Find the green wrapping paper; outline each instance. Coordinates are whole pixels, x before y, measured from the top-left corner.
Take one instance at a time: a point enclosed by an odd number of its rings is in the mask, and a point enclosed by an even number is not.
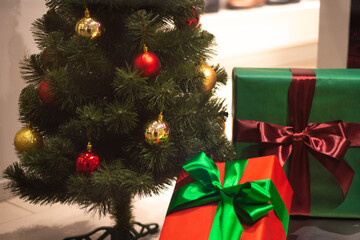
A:
[[[235,68],[233,72],[233,101],[234,119],[253,120],[286,126],[290,126],[288,107],[288,91],[293,77],[290,69],[283,69]],[[360,69],[316,69],[316,86],[308,123],[323,123],[336,120],[341,120],[345,123],[360,123],[360,112],[358,108],[360,104]],[[343,157],[350,167],[354,170],[355,174],[350,188],[344,200],[342,191],[338,183],[330,172],[321,165],[319,161],[309,154],[310,174],[311,216],[354,218],[360,217],[360,176],[360,148],[351,146]],[[259,156],[259,143],[250,142],[234,142],[238,158],[244,159]],[[291,156],[283,167],[286,173]]]

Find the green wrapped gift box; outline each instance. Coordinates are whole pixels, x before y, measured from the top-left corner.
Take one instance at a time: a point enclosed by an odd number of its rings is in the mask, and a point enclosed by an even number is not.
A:
[[[288,177],[294,191],[291,214],[325,217],[359,218],[360,214],[360,91],[360,69],[293,69],[233,68],[233,99],[234,121],[233,139],[237,154],[237,158],[241,159],[273,154],[277,155]]]

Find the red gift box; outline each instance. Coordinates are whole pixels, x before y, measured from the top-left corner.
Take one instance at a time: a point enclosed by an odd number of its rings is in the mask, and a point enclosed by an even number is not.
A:
[[[292,195],[292,190],[276,156],[265,156],[256,158],[248,159],[246,165],[245,169],[240,177],[239,185],[244,183],[267,179],[271,180],[276,188],[279,195],[284,205],[284,211],[282,215],[286,215],[285,220],[287,217],[286,228],[273,209],[258,220],[251,224],[247,223],[242,219],[239,220],[243,229],[240,239],[278,239],[276,240],[286,239],[287,224],[289,219],[288,217],[290,210]],[[212,228],[215,215],[218,207],[219,201],[169,213],[166,217],[160,237],[160,240],[180,240],[189,239],[204,240],[208,239]],[[180,174],[175,187],[174,194],[183,186],[196,181],[192,176],[183,169]],[[225,163],[216,163],[219,173],[222,186],[224,185],[225,167]],[[247,160],[238,160],[242,162]]]

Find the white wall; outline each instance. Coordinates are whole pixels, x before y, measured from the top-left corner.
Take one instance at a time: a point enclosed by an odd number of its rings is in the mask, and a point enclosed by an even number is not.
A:
[[[17,160],[16,154],[14,150],[13,139],[17,131],[22,127],[18,120],[18,97],[22,89],[25,85],[20,77],[19,70],[19,63],[23,58],[24,54],[30,54],[38,52],[30,31],[31,24],[37,17],[41,17],[46,10],[44,5],[44,1],[34,0],[0,0],[0,54],[0,174],[0,200],[4,199],[7,195],[3,190],[2,185],[6,182],[2,177],[2,172],[8,165]]]
[[[217,13],[205,14],[200,20],[204,29],[215,35],[217,44],[217,56],[214,57],[215,62],[220,62],[230,75],[233,67],[298,67],[300,63],[311,61],[316,59],[318,38],[319,20],[319,1],[303,1],[296,4],[266,5],[261,7],[238,10],[232,10],[224,9]]]
[[[347,66],[349,32],[350,16],[351,0],[320,0],[320,20],[319,35],[318,58],[318,68],[346,68]]]

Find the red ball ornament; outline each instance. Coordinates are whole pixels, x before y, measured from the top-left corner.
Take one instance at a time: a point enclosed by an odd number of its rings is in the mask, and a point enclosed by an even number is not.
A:
[[[55,96],[48,81],[41,81],[37,90],[39,96],[44,103],[49,104],[53,102],[55,98]]]
[[[188,26],[193,28],[194,29],[198,27],[200,22],[200,16],[195,9],[194,11],[193,9],[193,18],[190,19],[188,23]]]
[[[76,170],[79,174],[86,173],[91,175],[98,167],[100,163],[99,158],[99,157],[90,151],[82,153],[81,153],[79,157],[77,159],[76,166]]]
[[[134,67],[140,71],[142,76],[150,78],[155,77],[159,73],[161,68],[161,64],[159,59],[154,53],[145,51],[144,53],[140,54],[135,58],[133,63]]]

